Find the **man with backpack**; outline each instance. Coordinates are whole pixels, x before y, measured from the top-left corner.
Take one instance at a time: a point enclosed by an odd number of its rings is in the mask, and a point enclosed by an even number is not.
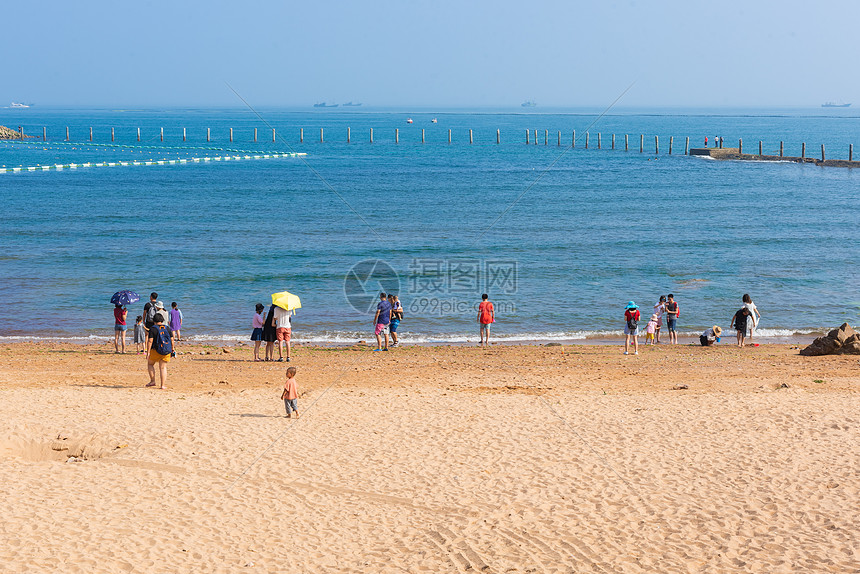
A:
[[[155,323],[154,319],[156,312],[156,307],[158,295],[156,292],[151,292],[149,301],[144,306],[143,314],[142,314],[146,336],[144,344],[144,349],[150,349],[149,338],[149,331]]]
[[[173,333],[165,324],[165,316],[160,312],[154,313],[154,325],[148,329],[148,340],[152,340],[152,344],[148,354],[147,363],[147,367],[150,380],[146,387],[155,387],[155,365],[158,364],[160,381],[160,389],[166,389],[167,371],[167,364],[173,355]]]

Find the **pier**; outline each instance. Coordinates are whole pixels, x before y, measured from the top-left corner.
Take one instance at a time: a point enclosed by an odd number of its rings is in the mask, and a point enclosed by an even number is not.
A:
[[[735,148],[691,148],[688,155],[709,157],[718,160],[791,162],[796,163],[807,163],[825,167],[843,167],[860,168],[860,161],[853,161],[853,145],[849,145],[849,160],[835,159],[826,159],[824,146],[822,145],[821,158],[805,157],[805,143],[801,156],[770,155],[758,154],[748,154],[742,153],[742,144]],[[761,145],[758,149],[761,153]]]

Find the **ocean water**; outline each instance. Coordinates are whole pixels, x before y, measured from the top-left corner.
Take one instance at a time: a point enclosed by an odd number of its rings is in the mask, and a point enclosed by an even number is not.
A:
[[[807,142],[807,154],[847,158],[849,143],[860,143],[858,110],[614,110],[600,118],[598,110],[378,110],[371,109],[296,110],[200,109],[108,110],[34,108],[0,111],[0,124],[40,136],[47,126],[48,142],[0,143],[0,167],[24,167],[22,172],[0,174],[0,340],[35,337],[112,338],[112,292],[124,288],[179,304],[185,316],[184,336],[201,339],[247,339],[255,302],[269,303],[271,293],[286,290],[300,295],[303,305],[293,320],[298,340],[345,342],[372,338],[372,304],[379,289],[397,291],[407,313],[400,332],[406,342],[475,340],[476,306],[485,291],[497,307],[496,337],[511,340],[562,340],[612,337],[622,332],[624,303],[633,299],[642,306],[645,321],[659,295],[673,292],[681,307],[680,332],[694,333],[716,323],[726,328],[744,293],[751,294],[763,315],[762,335],[779,336],[818,332],[860,316],[857,237],[860,215],[860,170],[783,163],[723,162],[683,156],[685,136],[698,148],[705,137],[722,136],[727,147],[743,137],[745,149],[775,153],[783,139],[786,155],[799,155],[801,142]],[[27,171],[27,166],[118,163],[118,165]],[[302,152],[304,157],[253,159],[271,152]],[[143,300],[129,310],[130,319],[141,312]],[[132,165],[157,160],[188,163]],[[640,133],[645,135],[645,153],[639,153]],[[624,135],[629,133],[630,151],[623,151]],[[659,136],[660,154],[654,154],[654,135]],[[577,147],[568,149],[575,129]]]

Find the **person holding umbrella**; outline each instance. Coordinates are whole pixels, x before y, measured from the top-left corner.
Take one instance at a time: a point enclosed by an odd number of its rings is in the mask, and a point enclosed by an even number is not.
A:
[[[115,353],[125,353],[125,337],[127,329],[127,310],[125,306],[139,300],[139,295],[129,290],[117,291],[111,298],[111,302],[115,305],[114,311],[115,325]]]
[[[301,302],[297,296],[285,291],[285,292],[276,293],[272,295],[272,303],[274,307],[274,318],[277,324],[276,331],[276,338],[278,342],[279,356],[278,362],[284,362],[283,351],[283,346],[286,342],[286,361],[290,362],[291,347],[290,343],[291,339],[291,316],[294,310],[301,307]]]

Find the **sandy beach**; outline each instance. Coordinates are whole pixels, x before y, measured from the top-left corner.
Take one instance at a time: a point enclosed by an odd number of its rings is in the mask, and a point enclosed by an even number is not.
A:
[[[4,508],[0,522],[0,572],[860,572],[860,394],[860,365],[856,356],[801,357],[793,345],[763,345],[757,348],[678,346],[640,347],[640,357],[623,356],[618,346],[405,347],[378,354],[359,347],[296,347],[290,364],[298,368],[300,419],[286,419],[279,396],[287,363],[252,363],[250,347],[184,346],[169,367],[169,390],[148,389],[143,356],[114,354],[108,345],[24,343],[0,346],[0,450]]]

